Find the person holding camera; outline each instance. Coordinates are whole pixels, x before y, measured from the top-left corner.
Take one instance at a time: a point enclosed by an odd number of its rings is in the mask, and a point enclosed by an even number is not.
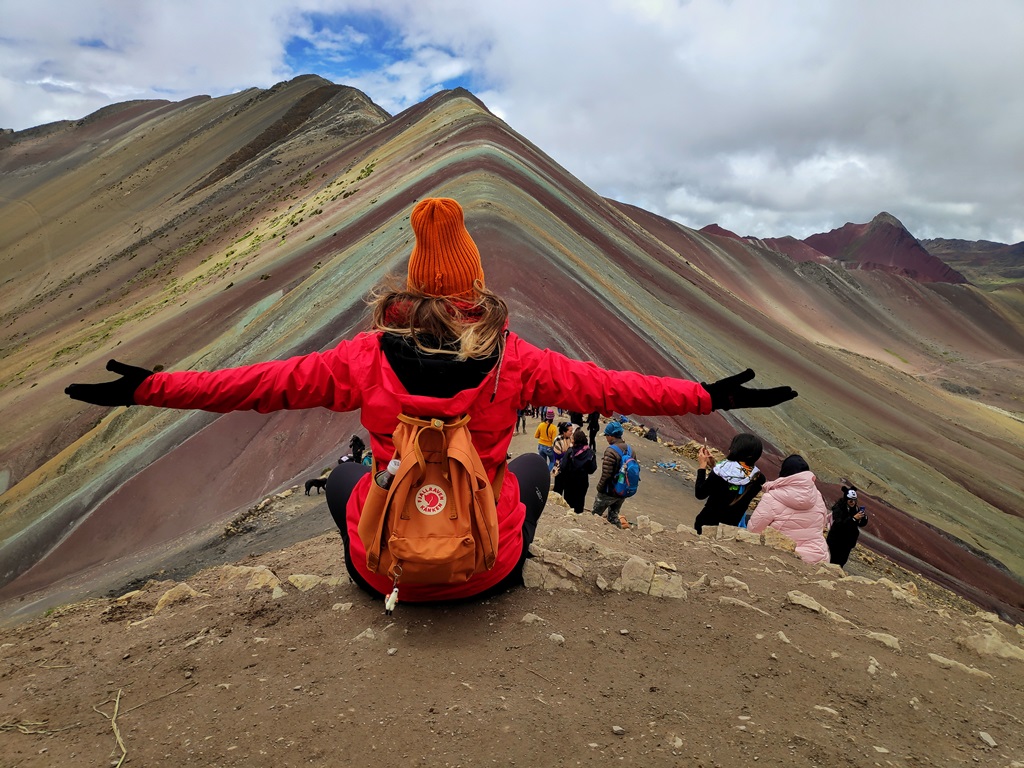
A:
[[[844,567],[859,537],[860,528],[866,526],[868,519],[865,507],[858,505],[858,494],[855,487],[841,486],[842,495],[831,507],[832,521],[826,540],[830,553],[830,562]]]
[[[697,534],[701,535],[703,527],[723,524],[739,526],[750,504],[760,491],[767,479],[756,465],[763,452],[763,441],[751,433],[740,433],[734,436],[725,460],[716,463],[706,444],[698,450],[698,469],[694,486],[695,497],[699,500],[706,500],[704,507],[697,515],[693,524]]]

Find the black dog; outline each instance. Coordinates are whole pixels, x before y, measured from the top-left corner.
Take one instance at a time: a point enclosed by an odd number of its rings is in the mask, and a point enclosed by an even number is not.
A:
[[[325,479],[317,478],[308,480],[305,483],[305,495],[310,495],[311,489],[315,487],[317,491],[318,496],[321,489],[325,488],[327,480]]]

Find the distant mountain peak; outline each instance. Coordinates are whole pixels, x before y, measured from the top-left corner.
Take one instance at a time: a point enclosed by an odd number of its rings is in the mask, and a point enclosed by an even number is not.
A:
[[[876,215],[870,222],[870,226],[888,225],[902,229],[906,231],[906,229],[900,220],[888,212],[883,211]]]
[[[702,227],[699,231],[700,233],[732,238],[733,239],[741,239],[737,234],[720,226],[716,222]]]
[[[867,224],[848,223],[827,233],[813,235],[807,238],[803,242],[820,252],[846,263],[848,267],[870,270],[880,270],[902,275],[923,283],[938,282],[958,284],[967,283],[965,277],[940,259],[930,254],[896,217],[882,211]]]

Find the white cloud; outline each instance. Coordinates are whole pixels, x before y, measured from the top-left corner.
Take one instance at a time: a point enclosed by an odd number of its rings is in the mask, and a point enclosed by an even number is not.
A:
[[[514,3],[482,3],[475,0],[389,0],[251,0],[242,11],[236,3],[212,0],[63,3],[59,15],[32,4],[0,0],[0,126],[25,127],[60,118],[77,118],[111,101],[142,97],[179,98],[269,85],[298,73],[286,52],[290,39],[304,39],[317,54],[327,77],[362,89],[392,114],[421,100],[445,84],[466,77],[488,107],[597,191],[700,226],[713,221],[748,234],[801,236],[891,211],[916,235],[1019,240],[1024,213],[1024,6],[1019,0],[976,0],[968,4],[925,0],[690,0],[518,0]]]

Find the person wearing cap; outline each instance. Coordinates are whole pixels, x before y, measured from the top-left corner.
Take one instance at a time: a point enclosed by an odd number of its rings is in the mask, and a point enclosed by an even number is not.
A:
[[[821,495],[815,484],[815,476],[802,456],[794,454],[786,458],[782,463],[778,479],[766,482],[763,487],[764,494],[752,513],[746,528],[753,533],[760,533],[770,526],[794,542],[796,554],[805,562],[813,564],[827,562],[830,558],[823,531],[828,527],[830,514]]]
[[[140,405],[219,412],[250,410],[267,413],[283,409],[326,408],[337,412],[359,410],[377,466],[385,466],[395,453],[391,437],[403,411],[445,419],[468,415],[471,440],[492,483],[505,468],[518,410],[529,403],[547,403],[573,410],[661,415],[708,414],[721,409],[774,406],[798,395],[790,388],[754,389],[743,386],[755,376],[751,370],[708,384],[629,371],[611,371],[532,345],[509,329],[506,302],[487,288],[480,252],[465,225],[462,206],[450,198],[428,198],[414,205],[410,219],[415,239],[403,282],[391,276],[371,296],[372,330],[341,341],[332,348],[294,357],[221,370],[160,372],[111,360],[106,367],[120,378],[97,384],[71,384],[65,391],[71,398],[101,406]],[[550,488],[549,468],[537,454],[525,454],[509,462],[497,490],[498,546],[493,566],[460,583],[413,584],[403,590],[403,602],[448,600],[488,595],[522,583],[521,569]],[[363,590],[382,597],[391,594],[392,579],[371,571],[358,532],[358,522],[372,479],[369,468],[348,461],[332,470],[327,487],[328,507],[340,530],[349,574]]]
[[[554,424],[555,412],[553,408],[546,409],[544,418],[536,428],[534,437],[538,442],[538,454],[545,459],[548,465],[548,472],[553,471],[556,465],[556,461],[553,449],[554,440],[558,437],[558,427]]]
[[[844,568],[858,540],[860,529],[867,525],[868,517],[864,506],[859,506],[858,492],[855,487],[841,486],[841,497],[831,507],[832,521],[826,540],[830,553],[830,562]]]
[[[357,463],[362,463],[363,454],[366,448],[364,441],[357,435],[353,435],[349,443],[351,460]]]
[[[611,489],[622,461],[622,454],[629,446],[623,438],[624,431],[620,421],[610,421],[602,431],[608,445],[602,455],[601,472],[596,487],[596,498],[592,508],[592,513],[600,517],[607,515],[608,522],[617,527],[621,527],[620,510],[626,498],[613,494]]]

